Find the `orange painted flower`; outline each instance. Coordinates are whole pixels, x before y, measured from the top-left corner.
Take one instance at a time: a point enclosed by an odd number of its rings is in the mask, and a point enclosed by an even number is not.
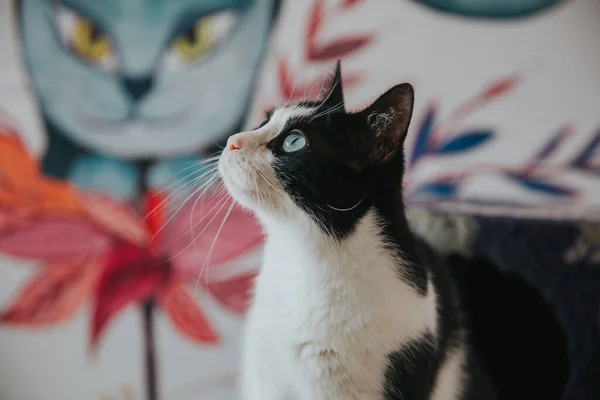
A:
[[[18,138],[17,132],[12,128],[0,126],[0,206],[5,212],[11,212],[45,214],[77,214],[79,210],[79,200],[76,191],[66,183],[42,176],[36,160],[32,158]]]

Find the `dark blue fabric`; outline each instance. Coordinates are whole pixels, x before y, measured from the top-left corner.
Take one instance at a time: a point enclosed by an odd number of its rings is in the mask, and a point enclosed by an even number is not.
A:
[[[571,361],[571,377],[563,398],[567,400],[600,399],[600,265],[593,260],[593,252],[598,251],[599,247],[592,247],[588,254],[576,260],[568,260],[566,255],[577,243],[580,239],[583,223],[564,221],[552,221],[490,217],[476,217],[478,228],[472,247],[473,255],[489,257],[502,270],[517,272],[529,283],[540,291],[555,308],[559,319],[566,331]],[[600,247],[600,237],[594,237],[592,241]]]

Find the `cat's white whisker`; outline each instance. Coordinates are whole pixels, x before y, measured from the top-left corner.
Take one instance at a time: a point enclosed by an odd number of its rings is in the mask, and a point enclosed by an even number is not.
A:
[[[213,251],[218,239],[221,232],[235,205],[236,204],[232,201],[230,206],[225,215],[222,222],[217,231],[208,252],[200,274],[199,274],[195,289],[196,292],[198,286],[199,280],[201,277],[202,272],[208,269],[209,271],[210,259],[211,261]],[[208,271],[205,278],[205,282],[208,283]]]
[[[253,174],[254,184],[254,190],[256,194],[256,199],[260,206],[261,202],[261,196],[259,192],[257,177],[257,174]]]
[[[182,177],[178,178],[177,180],[172,183],[161,189],[156,191],[156,193],[162,194],[169,191],[174,187],[178,185],[183,181],[200,172],[205,171],[199,176],[202,177],[214,172],[218,167],[218,159],[211,161],[212,165],[206,164],[208,165],[194,164],[181,169],[176,173],[181,173],[189,170],[194,168],[198,168],[187,173]]]
[[[328,207],[336,211],[345,212],[351,211],[355,209],[364,201],[365,197],[362,197],[354,206],[347,208],[338,208],[328,204],[326,204],[327,206]]]
[[[285,104],[289,104],[291,99],[292,99],[296,88],[296,80],[292,78],[292,89],[290,93],[290,94],[285,102]]]
[[[210,216],[211,212],[221,205],[225,203],[229,196],[225,191],[222,198],[218,199],[216,203],[206,212],[204,214],[198,221],[193,222],[193,224],[188,231],[192,236],[192,241],[196,240],[197,236],[193,235],[193,231],[192,230],[199,226],[201,222]],[[202,234],[210,224],[211,220],[198,234],[198,236]],[[219,195],[220,194],[215,194],[215,197]],[[193,214],[190,216],[193,217]]]
[[[334,87],[340,84],[341,82],[341,76],[334,76],[334,79],[332,85],[331,83],[331,87]],[[329,101],[330,98],[334,93],[333,89],[332,91],[331,89],[325,98],[325,99],[320,103],[325,104]],[[325,81],[325,79],[323,82],[324,85]]]
[[[204,177],[206,175],[210,173],[215,173],[215,171],[211,171],[196,177],[187,183],[186,183],[181,186],[167,196],[157,205],[151,210],[147,213],[143,220],[144,221],[151,217],[159,211],[165,207],[171,202],[178,198],[197,182],[201,181]],[[186,178],[184,177],[175,183],[179,183]],[[212,176],[209,180],[214,178]],[[191,173],[188,177],[194,173]],[[164,190],[160,192],[164,192]]]
[[[150,237],[149,243],[152,243],[155,238],[164,230],[177,215],[179,212],[187,203],[193,196],[202,190],[203,186],[205,186],[208,184],[204,184],[198,188],[193,191],[177,208],[162,226],[155,232],[151,238]],[[211,180],[209,182],[212,184]]]
[[[199,194],[196,199],[195,199],[190,212],[189,219],[189,224],[190,228],[189,229],[193,244],[197,251],[195,236],[194,231],[194,226],[193,219],[195,211],[195,207],[196,207],[199,201],[204,200],[202,194]]]
[[[184,184],[178,188],[174,191],[170,193],[157,205],[144,216],[143,220],[144,222],[161,210],[166,207],[167,207],[169,203],[179,198],[182,194],[186,193],[189,188],[194,185],[194,181],[191,181],[185,184]]]
[[[215,173],[217,172],[216,171],[212,171],[213,175],[209,177],[206,181],[199,186],[198,189],[203,190],[201,189],[209,188],[212,184],[220,179],[219,175]],[[199,181],[201,181],[203,177],[199,177]],[[205,192],[203,191],[201,194],[202,194]]]
[[[328,114],[336,111],[343,108],[345,103],[341,102],[323,111],[318,113],[310,118],[308,122],[312,122],[318,118],[324,116]]]
[[[195,185],[195,184],[204,180],[205,176],[209,174],[208,172],[206,173],[194,178],[188,183],[184,185],[168,196],[154,209],[161,206],[165,203],[171,202],[178,198],[189,189]],[[214,175],[210,177],[204,182],[194,190],[198,191],[207,186],[210,186],[218,177]],[[214,171],[210,171],[211,174],[214,174]]]
[[[268,180],[261,171],[261,169],[256,166],[252,164],[251,165],[251,166],[253,170],[255,178],[255,181],[257,177],[258,178],[265,182],[267,184],[272,188],[275,190],[277,190]]]
[[[312,91],[317,84],[321,85],[320,86],[319,91],[319,95],[320,97],[323,92],[325,87],[326,81],[327,83],[327,78],[325,77],[316,83],[310,88],[310,92],[312,92]],[[306,92],[305,95],[306,97]]]
[[[211,224],[216,218],[227,203],[226,200],[230,197],[227,193],[223,198],[218,201],[206,214],[204,214],[200,221],[196,222],[194,226],[198,226],[205,218],[209,216],[214,209],[218,208],[212,217],[205,226],[198,234],[198,237],[205,232],[209,228]],[[168,258],[166,262],[170,262],[174,260],[181,255],[186,251],[192,246],[194,245],[196,239],[192,237],[192,240],[185,247],[181,249],[176,253],[172,255]],[[183,238],[189,230],[178,238],[179,239]]]
[[[284,195],[283,191],[282,190],[275,187],[260,171],[260,170],[257,169],[256,171],[260,178],[268,185],[277,193],[283,195]]]

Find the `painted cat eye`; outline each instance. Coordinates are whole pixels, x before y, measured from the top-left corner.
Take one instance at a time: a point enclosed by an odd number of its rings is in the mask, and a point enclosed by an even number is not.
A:
[[[236,12],[231,10],[227,10],[199,18],[193,25],[182,32],[175,38],[172,44],[172,51],[182,63],[190,62],[198,59],[203,56],[230,33],[234,26],[238,16]]]
[[[295,152],[304,148],[307,144],[306,138],[302,132],[298,130],[292,130],[285,139],[282,145],[282,150],[287,153]]]
[[[96,22],[80,14],[74,10],[58,4],[53,10],[56,24],[59,34],[64,46],[81,59],[87,62],[98,66],[105,69],[113,69],[116,65],[116,58],[111,38],[108,35]]]

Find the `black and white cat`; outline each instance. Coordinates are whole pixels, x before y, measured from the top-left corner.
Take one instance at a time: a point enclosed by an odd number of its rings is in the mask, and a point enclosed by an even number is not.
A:
[[[409,231],[402,200],[403,145],[413,108],[413,87],[405,83],[392,88],[361,112],[347,113],[344,108],[339,62],[333,82],[325,100],[275,108],[260,128],[231,136],[219,162],[219,171],[228,190],[234,199],[255,213],[263,225],[266,235],[264,262],[256,282],[255,294],[248,315],[243,354],[241,392],[244,400],[257,400],[494,399],[492,392],[466,341],[454,286],[448,272],[429,249]]]

